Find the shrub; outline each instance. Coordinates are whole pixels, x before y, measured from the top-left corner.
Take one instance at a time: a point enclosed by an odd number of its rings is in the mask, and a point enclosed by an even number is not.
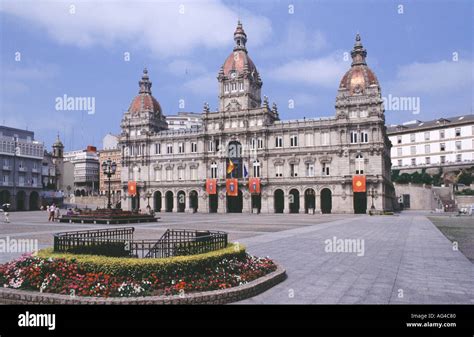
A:
[[[196,271],[202,271],[207,268],[211,268],[217,264],[223,259],[242,258],[246,256],[245,247],[239,244],[230,243],[225,249],[219,250],[197,255],[169,257],[171,258],[149,259],[147,258],[143,259],[122,257],[111,257],[92,255],[77,255],[65,253],[54,253],[52,248],[43,249],[38,252],[38,256],[44,258],[62,258],[68,261],[77,262],[79,267],[83,272],[96,273],[104,273],[112,275],[138,277],[146,276],[152,273],[161,274],[185,274]]]

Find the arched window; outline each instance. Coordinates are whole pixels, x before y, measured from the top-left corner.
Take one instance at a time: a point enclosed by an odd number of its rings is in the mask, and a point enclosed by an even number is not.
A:
[[[356,174],[363,174],[364,172],[364,159],[362,155],[360,154],[359,153],[356,157],[355,161],[356,169]]]
[[[217,178],[217,169],[218,167],[216,162],[212,162],[211,165],[211,178]]]
[[[253,176],[256,177],[260,177],[260,164],[259,160],[255,160],[253,163]]]

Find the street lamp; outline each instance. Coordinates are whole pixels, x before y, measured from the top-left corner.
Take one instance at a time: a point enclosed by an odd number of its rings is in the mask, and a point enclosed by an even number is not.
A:
[[[108,178],[108,201],[107,208],[110,209],[112,208],[111,199],[111,176],[115,174],[117,166],[117,164],[109,159],[102,163],[102,168],[103,172]]]
[[[371,189],[371,193],[370,193],[372,200],[371,211],[374,211],[375,209],[374,202],[374,198],[377,198],[378,194],[376,190],[375,191],[373,187]]]
[[[150,199],[152,196],[151,192],[147,191],[146,196],[146,197],[148,200],[148,206],[146,207],[150,208]]]

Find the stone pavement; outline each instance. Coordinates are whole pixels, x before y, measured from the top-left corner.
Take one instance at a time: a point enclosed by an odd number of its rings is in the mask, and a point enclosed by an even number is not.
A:
[[[262,294],[239,303],[400,303],[463,303],[474,304],[474,265],[459,251],[453,251],[451,242],[422,214],[406,212],[399,216],[373,216],[360,215],[252,214],[190,214],[162,213],[160,223],[133,224],[136,238],[158,238],[168,228],[210,229],[228,231],[230,240],[244,243],[251,254],[272,257],[287,270],[287,280]],[[12,224],[0,223],[0,240],[11,239],[37,239],[39,248],[52,246],[52,233],[63,231],[103,228],[107,225],[47,223],[45,212],[12,212]],[[326,240],[334,239],[360,240],[364,248],[363,255],[355,252],[326,252]],[[22,253],[0,253],[0,263],[9,261]]]
[[[298,229],[258,236],[241,240],[253,255],[268,255],[280,263],[286,268],[288,276],[287,280],[262,294],[238,303],[278,304],[304,303],[325,304],[343,303],[348,304],[424,304],[461,303],[474,304],[474,265],[459,251],[454,251],[451,243],[425,216],[409,214],[398,216],[356,217]],[[335,237],[343,239],[363,239],[365,251],[364,256],[359,256],[355,253],[334,253],[325,251],[325,240]]]

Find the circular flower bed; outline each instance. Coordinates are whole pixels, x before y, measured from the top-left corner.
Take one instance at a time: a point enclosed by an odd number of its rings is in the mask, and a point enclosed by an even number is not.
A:
[[[235,254],[226,253],[221,256],[215,254],[207,259],[196,254],[194,260],[190,256],[190,267],[182,268],[187,262],[182,258],[176,259],[179,263],[168,263],[166,269],[161,266],[153,271],[153,261],[136,262],[124,261],[134,259],[107,258],[107,261],[117,261],[112,268],[103,267],[99,264],[84,262],[86,258],[82,256],[72,257],[53,257],[25,255],[18,259],[0,266],[0,287],[27,290],[34,290],[46,293],[66,294],[73,296],[114,297],[126,297],[168,295],[177,295],[187,293],[208,291],[229,288],[245,284],[276,270],[276,265],[268,258],[260,258],[249,255],[242,250]],[[120,264],[141,263],[147,267],[145,272],[137,272],[137,268],[119,269]]]

